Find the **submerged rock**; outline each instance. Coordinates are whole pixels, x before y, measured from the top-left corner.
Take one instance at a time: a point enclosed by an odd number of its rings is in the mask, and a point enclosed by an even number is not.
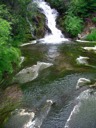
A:
[[[39,71],[40,71],[53,65],[54,64],[42,62],[37,62],[37,65],[33,65],[32,67],[29,67],[25,69],[22,69],[15,77],[15,81],[20,83],[24,83],[29,82],[37,78],[39,73]]]
[[[88,61],[86,61],[90,58],[88,57],[79,56],[76,60],[77,64],[82,64],[80,65],[84,64],[82,65],[88,65]]]
[[[87,84],[90,84],[91,82],[91,80],[85,78],[81,78],[77,81],[76,88],[77,89],[78,89],[83,86]]]
[[[78,89],[84,86],[86,86],[88,88],[92,89],[96,89],[96,81],[93,82],[89,79],[84,78],[80,78],[77,82],[76,87],[76,89]],[[92,92],[92,91],[93,90],[89,91]]]

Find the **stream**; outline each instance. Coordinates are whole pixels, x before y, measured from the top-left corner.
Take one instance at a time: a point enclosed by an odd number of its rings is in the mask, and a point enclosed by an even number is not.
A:
[[[21,84],[21,88],[23,92],[23,97],[22,104],[21,108],[19,108],[16,113],[12,115],[7,123],[5,128],[27,128],[27,124],[28,128],[37,128],[32,126],[32,120],[30,121],[30,119],[24,115],[22,115],[22,116],[18,114],[21,109],[24,109],[30,114],[30,112],[35,112],[36,114],[35,120],[37,118],[41,119],[39,123],[40,127],[43,128],[64,128],[64,126],[68,125],[68,128],[96,128],[96,98],[95,94],[91,96],[87,89],[83,88],[79,89],[81,90],[76,90],[76,84],[79,78],[96,79],[96,71],[90,67],[84,66],[78,66],[76,63],[76,58],[81,54],[85,56],[88,53],[82,51],[81,49],[77,50],[81,46],[86,45],[84,44],[72,43],[72,44],[50,45],[43,44],[39,44],[29,45],[25,47],[22,47],[23,56],[27,57],[26,58],[26,59],[23,63],[23,64],[22,68],[33,65],[37,63],[37,61],[53,63],[53,66],[50,67],[41,71],[40,72],[38,77],[34,80],[30,82],[23,84]],[[51,100],[56,103],[52,105],[47,106],[46,102],[47,100]],[[70,116],[73,110],[76,104],[79,110],[74,110],[75,111],[72,115],[72,118]],[[94,58],[90,63],[94,62],[94,66],[96,64],[96,60]],[[68,120],[70,118],[72,119]],[[30,122],[29,126],[28,124]]]
[[[96,80],[96,53],[92,51],[90,52],[83,49],[83,47],[90,47],[94,46],[94,43],[80,43],[69,41],[64,36],[60,30],[56,26],[56,21],[57,13],[55,9],[51,9],[49,5],[43,0],[34,0],[34,2],[37,2],[42,10],[42,12],[46,17],[46,22],[49,28],[51,28],[51,33],[47,33],[43,39],[39,39],[39,42],[35,44],[29,44],[21,47],[22,55],[25,58],[20,69],[21,73],[25,73],[24,77],[25,77],[27,81],[25,70],[28,70],[28,77],[34,76],[34,79],[30,79],[29,82],[20,83],[20,87],[23,96],[21,105],[11,112],[10,117],[6,123],[5,122],[4,128],[96,128],[96,92],[90,93],[91,89],[84,87],[77,90],[76,87],[77,81],[81,78],[85,78],[91,80]],[[79,56],[88,57],[87,64],[78,64],[76,60]],[[52,19],[50,22],[50,16]],[[28,67],[31,67],[30,71]],[[21,77],[17,77],[18,80]],[[33,74],[31,74],[31,69]],[[45,68],[46,63],[47,67]],[[20,74],[16,76],[19,76]]]

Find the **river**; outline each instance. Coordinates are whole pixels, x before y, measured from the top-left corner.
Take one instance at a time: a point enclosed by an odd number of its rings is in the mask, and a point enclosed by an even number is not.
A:
[[[86,98],[88,92],[84,92],[85,88],[78,90],[76,90],[76,84],[79,78],[95,79],[96,77],[96,72],[93,68],[86,66],[81,65],[77,65],[76,60],[76,58],[80,55],[86,56],[87,52],[81,50],[80,47],[85,45],[90,46],[90,44],[75,43],[69,44],[65,44],[65,43],[60,45],[44,44],[38,44],[30,45],[23,47],[22,48],[22,52],[26,59],[23,63],[23,64],[22,68],[27,67],[29,67],[37,63],[37,61],[54,63],[53,64],[53,66],[43,70],[39,74],[38,78],[30,82],[23,84],[21,84],[21,88],[23,92],[23,98],[22,103],[23,105],[17,110],[22,109],[26,109],[27,112],[34,111],[32,112],[36,111],[36,117],[40,116],[41,119],[41,114],[42,112],[42,116],[46,111],[41,112],[46,103],[46,100],[51,100],[55,102],[51,107],[50,111],[47,113],[49,113],[42,122],[41,128],[64,128],[66,122],[69,117],[71,112],[72,112],[75,105],[78,105],[78,101],[82,104],[78,113],[74,116],[74,113],[73,115],[71,125],[73,125],[67,128],[91,128],[89,127],[95,128],[96,124],[96,100],[95,95],[90,96]],[[24,117],[20,116],[16,113],[15,115],[12,115],[8,122],[6,126],[6,128],[24,128],[22,127],[26,124],[24,121]],[[82,102],[77,100],[78,96],[82,94],[82,93],[87,94],[83,96],[83,98],[84,98]],[[95,65],[96,64],[96,60],[92,58],[90,63],[94,64]],[[90,57],[90,53],[88,56]]]

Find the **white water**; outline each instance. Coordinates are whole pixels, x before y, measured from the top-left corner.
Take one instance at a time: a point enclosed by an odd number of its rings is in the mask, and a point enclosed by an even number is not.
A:
[[[25,126],[24,128],[40,128],[44,120],[48,114],[51,108],[51,106],[53,103],[53,101],[51,100],[47,100],[44,106],[41,110],[41,111],[37,117],[33,120],[29,121]]]
[[[51,31],[51,33],[47,33],[43,39],[41,39],[39,40],[43,43],[51,43],[53,44],[56,43],[54,44],[59,43],[66,41],[68,41],[68,39],[64,38],[64,36],[60,30],[56,27],[56,19],[58,15],[58,13],[55,9],[51,9],[51,8],[48,4],[48,3],[43,0],[33,0],[34,2],[38,4],[38,7],[43,11],[41,12],[45,15],[46,19],[46,24]]]

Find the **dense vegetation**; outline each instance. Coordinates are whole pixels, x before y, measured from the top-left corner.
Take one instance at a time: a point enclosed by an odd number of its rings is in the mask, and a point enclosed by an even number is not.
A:
[[[5,78],[5,76],[13,72],[14,67],[18,66],[20,62],[20,51],[18,47],[21,43],[27,42],[31,40],[36,38],[37,37],[39,38],[43,36],[45,32],[44,31],[45,24],[44,17],[42,14],[40,14],[38,10],[36,5],[32,3],[29,2],[32,0],[11,0],[5,1],[7,0],[1,0],[0,3],[0,81],[1,81],[0,83],[2,83],[2,78]],[[42,30],[42,34],[41,32]]]
[[[95,30],[91,30],[95,32],[91,32],[91,35],[86,39],[91,40],[96,40],[96,35],[95,37],[96,33],[95,34],[96,30],[96,0],[68,0],[69,1],[65,0],[50,0],[52,1],[47,0],[51,5],[52,7],[57,8],[58,12],[59,10],[60,16],[61,17],[59,23],[60,21],[61,28],[64,32],[65,32],[65,31],[69,33],[69,36],[74,37],[75,37],[85,29],[87,24],[91,24],[92,27],[92,23],[93,25]],[[87,28],[89,29],[91,28]],[[90,25],[88,26],[89,27]]]
[[[5,73],[12,73],[13,71],[13,67],[14,65],[18,65],[19,64],[20,56],[20,51],[15,47],[14,46],[11,36],[11,32],[12,28],[11,27],[11,23],[6,20],[6,19],[2,17],[2,16],[1,14],[0,21],[0,80],[4,77]],[[5,6],[2,6],[0,7],[2,10],[3,11],[3,7]],[[6,15],[8,13],[7,10],[5,10],[4,11],[6,11]]]

